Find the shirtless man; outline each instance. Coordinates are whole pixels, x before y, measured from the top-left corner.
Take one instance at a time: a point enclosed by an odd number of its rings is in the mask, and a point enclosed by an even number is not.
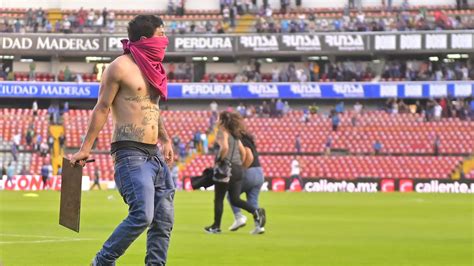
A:
[[[93,110],[88,130],[80,150],[70,158],[71,164],[84,164],[90,153],[94,141],[103,127],[111,109],[114,125],[114,130],[111,147],[111,153],[114,160],[115,180],[119,192],[129,207],[128,215],[107,240],[90,265],[115,265],[115,261],[122,255],[132,242],[148,227],[147,238],[147,249],[145,261],[145,265],[165,265],[170,237],[174,221],[174,207],[173,202],[175,190],[175,184],[169,173],[169,169],[166,163],[171,164],[174,156],[171,141],[165,129],[160,113],[158,102],[160,98],[160,92],[148,82],[148,78],[139,66],[135,57],[130,54],[124,54],[113,61],[103,74],[98,101]],[[128,32],[130,43],[143,43],[142,40],[149,38],[165,38],[163,21],[158,17],[151,15],[139,15],[129,23]],[[163,146],[164,160],[159,152],[157,146],[159,140]]]

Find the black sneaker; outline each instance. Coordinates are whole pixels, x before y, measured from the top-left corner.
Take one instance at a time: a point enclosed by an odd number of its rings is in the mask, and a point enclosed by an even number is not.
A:
[[[205,231],[211,234],[219,234],[221,233],[221,229],[216,227],[210,226],[208,226],[204,228]]]

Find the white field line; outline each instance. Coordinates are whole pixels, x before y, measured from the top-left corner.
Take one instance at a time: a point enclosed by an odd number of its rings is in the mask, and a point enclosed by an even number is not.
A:
[[[92,241],[97,239],[87,238],[80,238],[60,237],[54,236],[38,235],[34,235],[12,234],[1,234],[0,232],[0,240],[2,236],[10,237],[29,238],[44,238],[41,240],[29,240],[7,241],[0,241],[0,245],[5,244],[15,244],[26,243],[24,244],[33,243],[44,243],[59,242],[63,242],[84,241]]]
[[[49,239],[46,240],[39,240],[21,241],[0,241],[0,245],[9,244],[28,244],[47,243],[51,243],[66,242],[85,241],[92,241],[96,239]]]

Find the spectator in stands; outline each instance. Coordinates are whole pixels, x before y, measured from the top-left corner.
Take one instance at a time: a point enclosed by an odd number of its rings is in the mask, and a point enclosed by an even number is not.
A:
[[[218,113],[218,105],[216,101],[212,101],[210,105],[211,113],[212,111],[212,116],[217,117]]]
[[[354,106],[354,111],[356,114],[360,114],[363,108],[363,105],[358,102],[356,102]]]
[[[11,147],[11,151],[13,159],[13,161],[17,161],[18,151],[18,146],[14,144]]]
[[[95,167],[94,172],[94,180],[93,184],[90,188],[91,191],[95,186],[97,186],[99,190],[101,190],[100,181],[100,171],[99,167]]]
[[[25,135],[26,144],[30,147],[32,143],[34,137],[34,133],[33,129],[29,128],[28,128]]]
[[[303,111],[303,114],[301,120],[304,123],[308,123],[310,120],[310,113],[309,109],[305,108]]]
[[[196,154],[196,146],[194,140],[194,139],[190,141],[189,140],[187,147],[186,146],[187,151],[187,155],[190,156],[192,156],[195,152]]]
[[[441,119],[442,114],[443,110],[443,109],[439,102],[436,102],[436,103],[433,110],[434,118],[435,121],[440,121]]]
[[[49,149],[49,147],[47,143],[43,141],[42,143],[41,141],[40,148],[40,153],[41,157],[46,157],[48,153]]]
[[[468,2],[468,0],[456,0],[456,5],[458,10],[463,9],[467,9],[469,7]]]
[[[352,115],[351,121],[351,125],[354,127],[358,126],[357,125],[358,119],[358,114],[356,113]]]
[[[198,129],[194,134],[193,139],[194,142],[194,146],[197,152],[200,152],[201,150],[201,133]]]
[[[278,117],[282,117],[284,113],[284,106],[285,106],[282,100],[280,99],[279,98],[275,104],[276,106],[276,116]]]
[[[15,21],[14,25],[15,33],[20,33],[22,25],[19,19],[17,18]]]
[[[53,167],[50,167],[51,165],[45,162],[42,166],[41,169],[41,174],[43,185],[43,190],[45,190],[47,186],[48,188],[48,184],[47,182],[51,174],[51,173],[50,169]]]
[[[201,133],[200,138],[200,139],[202,146],[202,152],[203,154],[207,154],[209,151],[208,136],[209,132],[208,131],[206,132]]]
[[[178,135],[174,135],[172,139],[173,145],[173,149],[175,152],[175,154],[179,154],[179,145],[181,141]]]
[[[104,24],[104,20],[103,15],[102,17],[99,13],[99,15],[96,15],[95,18],[94,22],[94,26],[96,29],[96,33],[102,33],[102,28]]]
[[[26,13],[26,20],[27,18],[26,25],[28,27],[32,27],[33,25],[33,12],[32,8],[29,8]]]
[[[246,109],[243,103],[241,102],[237,107],[236,109],[239,114],[243,117],[247,116],[246,115]]]
[[[13,185],[13,180],[12,182],[13,177],[15,174],[15,168],[13,164],[11,163],[13,162],[9,162],[8,165],[6,172],[7,179],[5,183],[6,185],[6,183],[10,183],[10,185]]]
[[[7,174],[7,169],[3,164],[2,162],[0,169],[1,168],[0,176],[0,180],[3,180],[4,176],[8,175]]]
[[[406,105],[404,101],[401,98],[398,103],[398,112],[403,114],[404,113],[409,113],[409,110],[408,105]]]
[[[13,145],[17,150],[19,149],[22,137],[21,131],[18,131],[17,134],[13,135],[12,142],[13,140]]]
[[[435,156],[438,156],[439,154],[440,143],[440,139],[437,133],[435,136],[435,137],[433,145],[433,151]]]
[[[260,110],[259,112],[262,118],[263,117],[269,117],[270,115],[270,106],[266,103],[268,102],[264,101],[263,102],[259,109]]]
[[[269,106],[270,112],[270,117],[275,117],[277,116],[276,103],[275,99],[271,99]]]
[[[377,139],[374,143],[373,145],[374,153],[375,155],[379,155],[383,147],[382,143]]]
[[[65,101],[63,107],[63,114],[68,113],[69,111],[69,102],[67,101]]]
[[[29,169],[25,164],[22,168],[21,172],[20,170],[20,175],[31,175],[31,171]]]
[[[185,160],[187,154],[186,153],[186,144],[183,142],[182,141],[179,145],[179,150],[180,160],[183,161],[184,161],[184,158]]]
[[[337,112],[333,111],[333,114],[331,115],[332,127],[333,131],[336,132],[337,132],[339,124],[340,124],[340,120],[339,115]]]
[[[44,27],[46,18],[45,17],[45,13],[42,9],[41,7],[37,10],[36,15],[36,17],[38,26]]]
[[[433,99],[429,99],[426,104],[425,119],[427,121],[432,121],[434,117],[434,108],[437,104],[437,102]]]
[[[60,149],[63,150],[64,148],[66,138],[64,134],[63,133],[59,136],[58,140],[59,140]]]
[[[48,144],[49,152],[53,151],[54,139],[54,138],[50,133],[48,136]]]
[[[60,32],[62,27],[61,25],[61,21],[59,20],[58,19],[55,23],[54,27],[55,31],[56,32]]]
[[[34,61],[29,64],[29,79],[30,81],[34,81],[36,77],[35,71],[36,69],[36,65]]]
[[[71,25],[71,21],[70,21],[68,16],[66,15],[63,20],[62,23],[62,32],[66,34],[72,33]]]
[[[291,108],[288,102],[289,101],[285,101],[283,108],[283,115],[284,115],[288,114],[291,110]]]
[[[107,25],[107,24],[108,20],[107,22],[109,12],[108,12],[106,7],[105,6],[102,12],[102,27],[106,27]]]
[[[297,134],[295,140],[295,150],[297,154],[301,154],[301,138],[300,134]]]
[[[315,102],[309,106],[308,109],[311,115],[317,114],[319,109],[319,108],[316,104]]]
[[[424,110],[424,109],[419,100],[417,100],[416,103],[416,108],[415,112],[418,114],[422,114]]]
[[[470,102],[470,110],[469,110],[471,121],[474,121],[474,99],[471,99]]]
[[[94,22],[95,15],[95,11],[92,9],[91,8],[87,14],[87,18],[86,25],[88,27],[92,27]]]
[[[290,182],[291,184],[296,178],[300,184],[300,185],[303,189],[304,185],[304,184],[300,174],[301,174],[301,170],[299,161],[298,161],[296,156],[295,155],[291,163]]]
[[[37,134],[36,136],[36,140],[34,146],[34,150],[36,151],[40,151],[40,147],[42,142],[42,138],[41,134]]]
[[[391,106],[390,113],[394,115],[397,114],[398,114],[399,108],[399,106],[396,99],[392,99],[390,102]]]
[[[308,77],[306,73],[306,70],[301,68],[296,71],[297,80],[300,82],[306,82],[308,81]]]
[[[326,140],[324,148],[325,155],[327,156],[331,154],[332,142],[332,137],[329,135]]]
[[[66,65],[64,72],[64,81],[66,81],[67,82],[72,81],[72,74],[70,70],[68,65]]]
[[[340,113],[339,114],[344,112],[344,101],[343,103],[342,101],[338,103],[335,107],[335,109],[336,113]]]
[[[280,72],[279,74],[280,71],[278,67],[278,66],[275,65],[272,70],[272,82],[279,82],[279,76]]]
[[[35,119],[38,114],[38,105],[37,100],[34,100],[32,106],[33,116]]]

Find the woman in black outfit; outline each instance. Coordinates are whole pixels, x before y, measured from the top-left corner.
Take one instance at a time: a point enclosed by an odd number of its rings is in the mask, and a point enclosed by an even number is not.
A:
[[[219,114],[217,138],[216,141],[219,146],[219,151],[217,155],[216,162],[226,158],[232,162],[231,175],[229,182],[215,182],[214,215],[214,223],[204,229],[210,233],[221,233],[220,227],[223,210],[223,201],[228,190],[231,204],[239,208],[244,209],[253,215],[256,222],[259,226],[263,227],[265,223],[265,211],[261,208],[257,209],[241,199],[240,198],[243,177],[242,174],[242,163],[246,158],[242,158],[245,154],[245,149],[240,141],[243,125],[242,118],[237,114],[225,111]]]

